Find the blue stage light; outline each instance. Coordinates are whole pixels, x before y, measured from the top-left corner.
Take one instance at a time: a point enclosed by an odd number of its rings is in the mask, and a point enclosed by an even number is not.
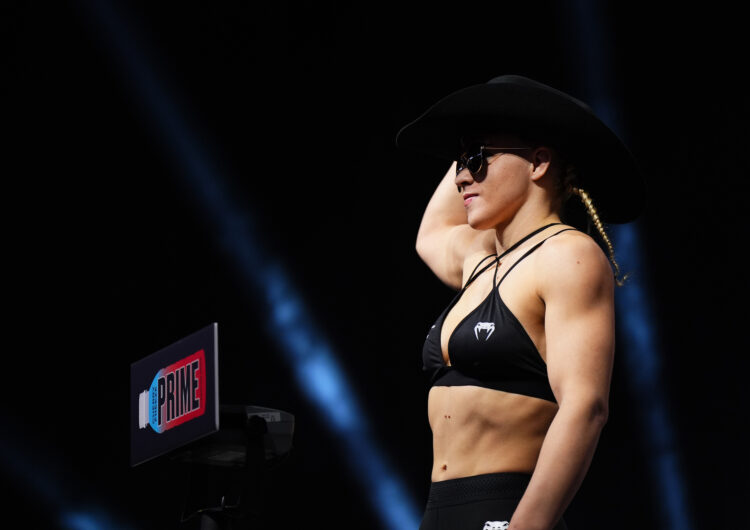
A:
[[[380,450],[369,437],[366,419],[329,343],[319,332],[308,309],[281,265],[265,253],[262,243],[253,230],[251,217],[234,200],[225,186],[225,180],[206,155],[181,113],[172,102],[143,53],[138,50],[138,40],[119,13],[115,14],[111,2],[87,2],[101,38],[124,69],[125,77],[153,126],[152,132],[167,145],[184,181],[220,242],[249,293],[264,293],[263,307],[258,308],[269,315],[266,328],[295,371],[298,384],[308,398],[317,408],[321,416],[342,441],[354,477],[359,480],[375,512],[379,515],[384,527],[399,530],[418,527],[420,516],[415,504]]]
[[[60,518],[60,527],[66,530],[132,530],[132,527],[123,525],[112,520],[112,518],[100,510],[77,510],[64,512]]]
[[[24,492],[38,504],[41,513],[46,514],[50,521],[56,520],[60,527],[67,530],[133,530],[133,527],[123,522],[121,517],[116,517],[101,504],[94,508],[84,505],[72,499],[70,491],[75,490],[78,497],[85,491],[85,485],[76,482],[74,470],[64,468],[53,462],[49,456],[32,447],[28,441],[11,435],[0,438],[0,464],[5,474],[13,478],[16,493]],[[25,430],[18,426],[14,426],[11,418],[3,416],[2,423],[8,433],[16,433]]]
[[[675,530],[689,530],[693,527],[686,501],[686,488],[672,422],[667,410],[667,397],[663,391],[662,370],[654,317],[638,242],[637,223],[613,227],[612,233],[622,270],[632,272],[624,288],[617,290],[616,301],[625,361],[633,404],[637,406],[642,427],[641,431],[653,478],[661,497],[660,508],[663,527]]]
[[[689,508],[687,504],[686,485],[679,462],[680,458],[671,418],[667,411],[667,397],[664,393],[657,332],[657,320],[653,314],[650,292],[646,285],[647,277],[643,263],[637,222],[610,228],[620,269],[631,274],[624,287],[616,289],[616,304],[619,338],[624,350],[621,355],[628,371],[626,377],[641,426],[642,442],[645,447],[653,482],[660,499],[656,504],[661,511],[660,528],[667,530],[691,530],[692,526]],[[623,139],[623,134],[612,99],[609,42],[605,36],[606,22],[601,15],[602,4],[591,0],[575,0],[568,8],[567,14],[572,28],[571,39],[566,39],[565,44],[573,44],[570,52],[582,66],[581,73],[585,82],[585,98],[600,118]]]

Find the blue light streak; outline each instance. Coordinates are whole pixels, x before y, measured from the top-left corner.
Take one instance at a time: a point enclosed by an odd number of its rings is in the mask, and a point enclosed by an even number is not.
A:
[[[12,442],[9,435],[0,439],[0,463],[5,471],[15,478],[18,489],[27,489],[30,497],[45,507],[45,513],[58,513],[57,522],[64,530],[133,530],[133,527],[123,522],[110,513],[101,505],[95,507],[83,506],[71,499],[70,493],[74,490],[79,493],[84,487],[80,484],[76,484],[76,474],[74,470],[60,468],[32,448],[29,442],[19,438]],[[18,426],[14,426],[11,418],[4,416],[2,422],[7,432],[22,432]],[[66,480],[60,480],[63,475]]]
[[[654,326],[657,321],[653,314],[652,307],[641,258],[636,223],[628,225],[621,225],[611,229],[622,270],[632,272],[624,288],[617,290],[616,299],[622,342],[625,352],[623,356],[628,372],[628,377],[633,403],[638,407],[642,430],[642,435],[650,460],[652,479],[658,486],[662,501],[658,505],[664,528],[676,530],[689,530],[693,527],[686,499],[686,488],[681,467],[679,450],[667,405],[668,400],[663,389],[662,372],[657,333]]]
[[[643,442],[646,446],[653,481],[661,499],[657,504],[662,522],[660,528],[675,530],[691,530],[693,525],[686,499],[686,486],[681,468],[679,451],[667,405],[667,397],[663,390],[661,358],[656,330],[657,320],[653,314],[639,240],[638,222],[609,228],[617,253],[617,259],[622,271],[632,273],[624,287],[616,290],[616,304],[619,336],[624,347],[624,358],[631,395],[638,410]],[[609,82],[612,77],[609,67],[609,46],[603,32],[605,28],[599,10],[601,6],[593,0],[575,0],[569,8],[573,13],[571,20],[576,41],[573,53],[581,61],[588,101],[599,117],[623,139],[622,128],[618,122],[616,108],[611,101],[612,90]]]
[[[250,293],[263,292],[262,312],[268,314],[266,329],[276,342],[294,370],[298,384],[308,399],[315,405],[327,424],[341,439],[354,475],[360,482],[375,512],[380,515],[384,527],[399,530],[418,527],[420,516],[415,504],[368,433],[365,417],[328,341],[320,334],[310,312],[281,264],[266,255],[260,240],[256,235],[250,215],[233,200],[222,176],[205,154],[202,146],[148,63],[133,32],[128,30],[122,15],[114,12],[112,3],[102,1],[87,3],[103,42],[108,45],[125,72],[124,78],[129,82],[146,115],[152,119],[152,131],[168,148],[188,188],[199,203],[201,209],[235,268]]]
[[[108,515],[100,509],[80,510],[72,510],[64,512],[60,519],[60,523],[61,527],[67,530],[129,530],[133,527],[124,526],[116,522]]]

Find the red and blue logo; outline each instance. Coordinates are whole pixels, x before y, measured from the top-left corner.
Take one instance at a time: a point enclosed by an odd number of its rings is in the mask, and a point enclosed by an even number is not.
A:
[[[205,353],[202,349],[195,353],[159,370],[153,380],[149,390],[142,392],[139,398],[139,428],[145,428],[147,424],[157,433],[162,433],[177,426],[196,418],[204,414],[206,402]]]

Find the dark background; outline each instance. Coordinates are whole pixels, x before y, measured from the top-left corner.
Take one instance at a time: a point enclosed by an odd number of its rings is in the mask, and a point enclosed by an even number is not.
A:
[[[116,2],[113,17],[146,72],[153,74],[196,143],[252,222],[266,252],[282,262],[334,350],[371,423],[373,436],[421,509],[429,486],[431,447],[420,353],[425,331],[453,295],[420,261],[413,247],[422,212],[446,164],[395,149],[397,130],[448,92],[506,73],[524,74],[587,100],[587,79],[603,75],[623,135],[649,179],[649,207],[638,223],[644,253],[642,274],[652,300],[665,395],[694,528],[747,528],[748,472],[746,309],[747,289],[744,224],[747,202],[748,155],[745,28],[738,15],[714,3],[690,9],[635,2],[609,3],[585,14],[604,40],[586,44],[580,27],[582,3],[460,3],[440,7],[330,2]],[[296,415],[295,449],[268,489],[272,527],[324,522],[327,527],[380,528],[380,520],[351,471],[341,442],[298,388],[293,370],[267,331],[258,292],[247,288],[200,197],[188,183],[172,137],[157,125],[161,117],[142,100],[141,83],[112,43],[116,40],[94,4],[10,3],[3,8],[4,249],[5,353],[2,458],[6,508],[24,514],[36,527],[66,527],[59,517],[70,510],[100,510],[114,527],[177,528],[181,481],[161,462],[128,468],[128,365],[207,324],[220,322],[221,402],[254,404],[286,410]],[[571,528],[659,528],[663,499],[652,476],[640,420],[622,351],[618,349],[609,419],[587,478],[565,516]],[[581,46],[597,49],[601,61],[591,63]]]

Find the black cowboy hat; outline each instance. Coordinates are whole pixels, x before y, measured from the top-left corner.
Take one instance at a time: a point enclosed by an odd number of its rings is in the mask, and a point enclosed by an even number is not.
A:
[[[575,165],[579,186],[589,192],[602,220],[611,223],[625,223],[633,220],[643,211],[645,199],[645,181],[629,150],[613,131],[602,122],[586,104],[558,90],[522,76],[505,75],[491,79],[488,83],[467,87],[451,94],[436,103],[417,119],[401,129],[396,138],[397,146],[452,161],[457,159],[461,152],[463,136],[499,133],[512,133],[559,150],[570,164]]]

